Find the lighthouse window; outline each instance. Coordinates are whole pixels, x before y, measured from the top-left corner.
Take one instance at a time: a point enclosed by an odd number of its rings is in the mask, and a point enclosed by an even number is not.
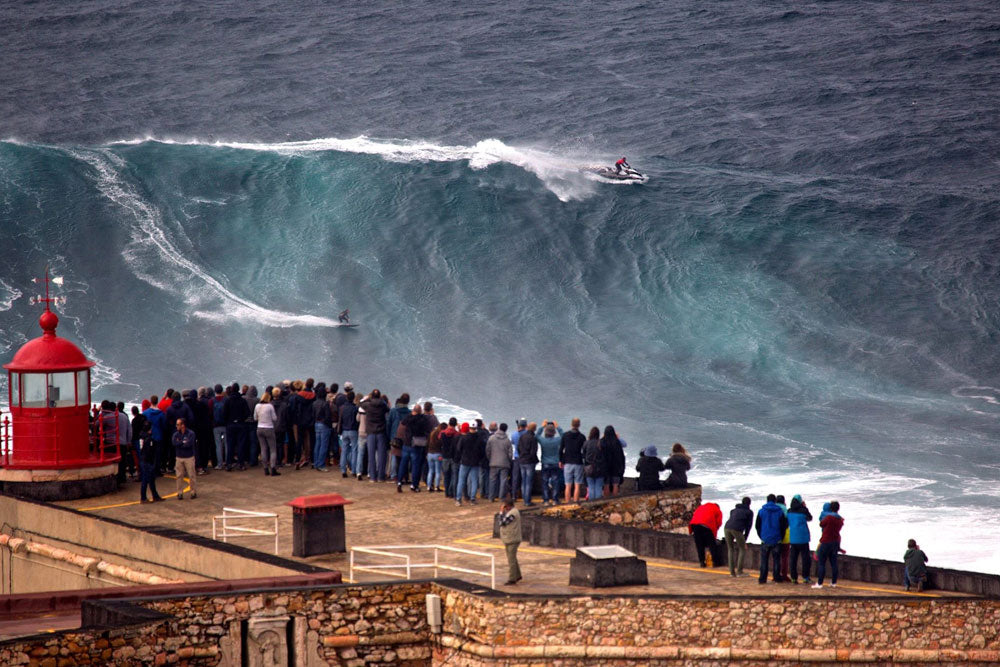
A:
[[[49,375],[50,380],[49,391],[49,403],[50,407],[62,407],[73,406],[75,403],[75,384],[76,382],[75,373],[69,372],[53,373]]]
[[[76,380],[77,384],[76,389],[76,405],[89,405],[90,398],[89,393],[89,370],[82,370],[76,372]]]
[[[27,408],[42,408],[46,407],[46,374],[42,373],[25,373],[21,375],[22,381],[22,390],[23,394],[22,399],[21,406]]]
[[[11,406],[20,406],[20,375],[12,373],[7,377],[12,391],[12,395],[10,403]]]

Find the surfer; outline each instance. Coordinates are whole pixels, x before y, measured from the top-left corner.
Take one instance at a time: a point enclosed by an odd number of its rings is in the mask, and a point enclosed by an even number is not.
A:
[[[338,321],[343,324],[349,324],[349,309],[345,309],[339,313],[338,317]]]
[[[627,170],[632,170],[631,166],[629,165],[625,156],[624,156],[615,162],[615,170],[616,174],[621,174],[623,168]]]

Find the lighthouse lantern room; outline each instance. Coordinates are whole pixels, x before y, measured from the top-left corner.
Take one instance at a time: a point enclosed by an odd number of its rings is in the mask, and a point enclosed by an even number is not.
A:
[[[0,445],[0,488],[4,493],[49,500],[77,498],[102,494],[113,490],[118,457],[116,433],[95,433],[90,424],[90,369],[95,365],[71,342],[55,334],[59,319],[49,305],[63,302],[64,297],[49,297],[49,283],[62,284],[61,278],[50,278],[47,270],[45,278],[35,282],[45,282],[45,296],[32,299],[32,303],[45,303],[45,309],[38,320],[43,334],[22,346],[4,367],[8,373],[8,395],[12,424],[5,421]],[[97,423],[100,431],[107,420],[99,419]]]

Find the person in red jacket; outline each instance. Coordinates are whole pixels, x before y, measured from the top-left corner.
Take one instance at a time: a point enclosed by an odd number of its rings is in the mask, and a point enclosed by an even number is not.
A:
[[[822,532],[819,542],[819,546],[816,552],[818,561],[817,576],[817,582],[812,588],[823,588],[826,561],[829,561],[831,568],[831,587],[836,587],[838,578],[838,566],[837,559],[840,551],[841,539],[840,533],[845,521],[839,514],[840,504],[836,501],[831,501],[828,512],[824,506],[824,512],[820,521]]]
[[[720,507],[715,503],[706,503],[699,506],[695,511],[689,526],[689,532],[693,535],[697,554],[701,567],[706,567],[705,549],[715,546],[717,532],[723,521],[723,517]],[[713,560],[713,566],[717,565]]]

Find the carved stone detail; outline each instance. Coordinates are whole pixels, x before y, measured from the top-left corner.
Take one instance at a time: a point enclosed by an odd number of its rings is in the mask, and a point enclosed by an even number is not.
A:
[[[247,664],[251,667],[291,667],[289,663],[289,649],[286,632],[290,617],[285,615],[282,616],[253,616],[247,620]]]

